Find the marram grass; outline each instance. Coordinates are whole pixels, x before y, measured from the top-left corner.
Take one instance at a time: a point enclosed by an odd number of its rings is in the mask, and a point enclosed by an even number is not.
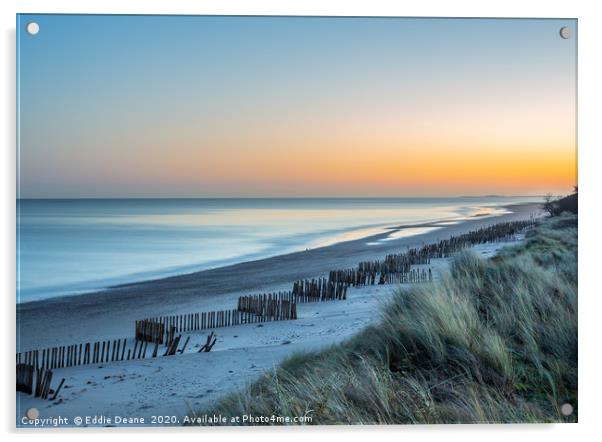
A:
[[[493,259],[484,259],[469,251],[457,255],[453,260],[449,273],[437,282],[415,286],[409,290],[399,291],[384,309],[380,323],[366,329],[347,342],[319,352],[294,355],[242,391],[229,395],[210,408],[193,414],[309,416],[312,424],[395,424],[554,422],[577,422],[577,217],[571,214],[548,219],[528,234],[522,243],[505,249]],[[566,418],[559,410],[564,402],[574,406],[574,413]]]

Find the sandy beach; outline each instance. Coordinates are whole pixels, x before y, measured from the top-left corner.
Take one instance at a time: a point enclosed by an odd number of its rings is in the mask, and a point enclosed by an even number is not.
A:
[[[211,353],[197,353],[208,333],[193,332],[187,353],[171,357],[91,365],[56,370],[55,377],[67,379],[57,402],[46,401],[17,393],[17,419],[31,406],[38,408],[42,416],[132,416],[145,418],[146,425],[154,415],[172,415],[182,418],[185,413],[246,384],[294,352],[324,348],[348,338],[377,319],[380,306],[398,286],[392,285],[350,288],[347,300],[298,305],[298,320],[245,325],[217,329],[218,341]],[[478,217],[456,224],[443,225],[397,226],[394,230],[401,231],[410,227],[439,227],[426,233],[384,241],[387,233],[319,248],[177,276],[115,287],[99,292],[25,303],[17,306],[19,351],[105,339],[132,337],[135,320],[155,316],[234,308],[239,295],[289,290],[294,280],[321,276],[333,269],[352,267],[361,261],[385,257],[386,253],[400,252],[406,248],[434,242],[494,223],[526,219],[540,211],[537,204],[508,205],[508,214],[492,217]],[[479,245],[476,250],[485,256],[490,256],[506,243]],[[436,275],[447,266],[447,260],[441,259],[431,263]]]

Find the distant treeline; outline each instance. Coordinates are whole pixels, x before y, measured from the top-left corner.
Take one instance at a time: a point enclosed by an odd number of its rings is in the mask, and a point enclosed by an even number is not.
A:
[[[578,194],[576,187],[573,194],[566,196],[561,198],[555,199],[550,195],[546,196],[544,204],[544,210],[550,214],[550,216],[558,216],[564,212],[568,212],[576,214],[578,213]]]

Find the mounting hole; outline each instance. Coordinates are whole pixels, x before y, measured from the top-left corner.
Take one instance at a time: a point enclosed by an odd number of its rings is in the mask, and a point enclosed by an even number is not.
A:
[[[560,409],[561,413],[565,416],[570,416],[573,412],[574,410],[572,405],[568,403],[564,403],[561,407]]]
[[[572,34],[571,28],[564,26],[566,27],[562,27],[559,32],[560,36],[564,39],[568,39],[571,38]]]
[[[34,35],[38,34],[40,28],[39,27],[38,23],[34,22],[31,22],[26,25],[26,30],[30,35]]]

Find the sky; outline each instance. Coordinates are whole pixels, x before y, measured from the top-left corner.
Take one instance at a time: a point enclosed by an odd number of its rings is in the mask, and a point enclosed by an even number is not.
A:
[[[18,147],[18,198],[213,197],[362,197],[566,194],[576,183],[576,20],[356,18],[163,16],[21,15],[17,17]],[[25,29],[28,22],[39,23],[39,34],[30,36]],[[574,38],[562,39],[558,33],[563,25],[571,28]]]

